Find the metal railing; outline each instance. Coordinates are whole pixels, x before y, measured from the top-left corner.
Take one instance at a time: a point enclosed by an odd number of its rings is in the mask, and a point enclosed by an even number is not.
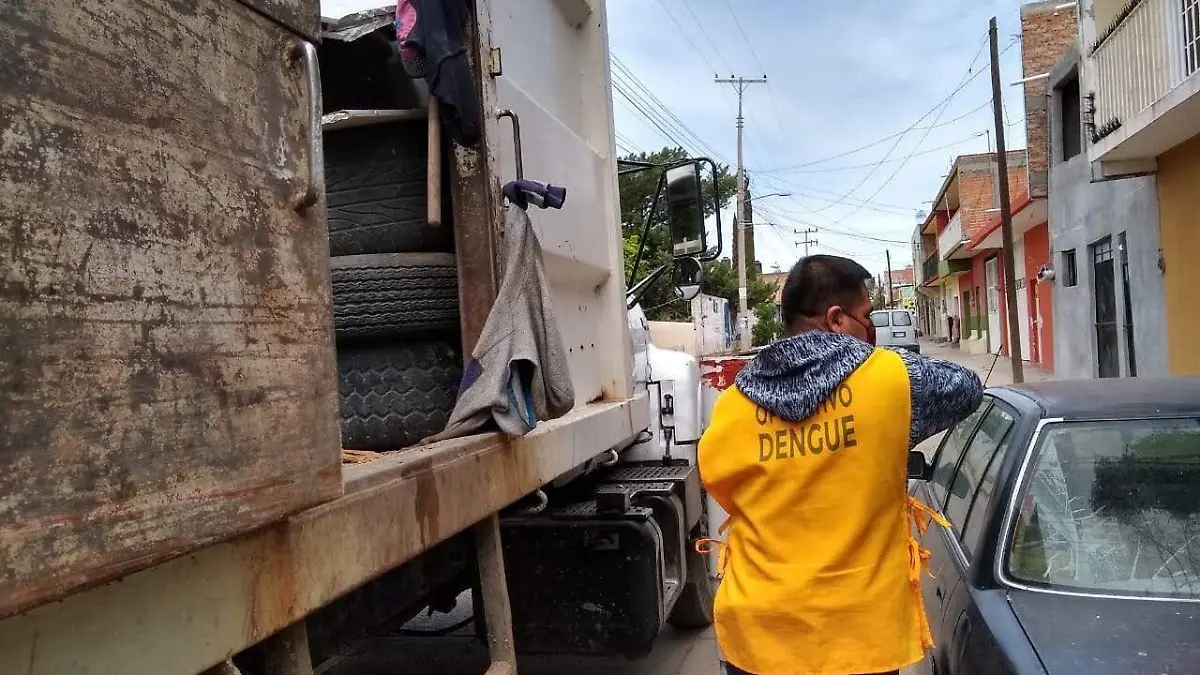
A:
[[[928,281],[934,279],[938,276],[938,270],[939,258],[936,251],[922,262],[922,277],[924,281]]]
[[[1124,123],[1162,98],[1200,68],[1200,0],[1142,0],[1116,18],[1112,26],[1105,27],[1090,57],[1095,97],[1095,124],[1098,128]]]

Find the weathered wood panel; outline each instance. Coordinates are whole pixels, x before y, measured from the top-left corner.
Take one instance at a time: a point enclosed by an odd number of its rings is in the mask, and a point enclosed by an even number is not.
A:
[[[309,181],[307,99],[303,66],[291,57],[296,37],[261,15],[229,0],[0,0],[0,273],[0,616],[248,530],[340,494],[339,431],[323,199],[301,216],[292,205]]]
[[[265,15],[305,37],[314,40],[318,39],[320,34],[320,0],[237,0],[240,2]],[[389,3],[385,1],[378,3],[379,8]]]

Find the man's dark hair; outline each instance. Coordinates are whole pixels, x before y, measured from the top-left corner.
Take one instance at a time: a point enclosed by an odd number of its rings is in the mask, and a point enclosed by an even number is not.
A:
[[[863,283],[873,276],[861,265],[847,258],[829,255],[812,255],[800,259],[789,272],[782,294],[781,311],[785,325],[790,327],[795,319],[802,317],[817,317],[822,315],[831,307],[837,305],[846,306],[852,304],[863,295]]]

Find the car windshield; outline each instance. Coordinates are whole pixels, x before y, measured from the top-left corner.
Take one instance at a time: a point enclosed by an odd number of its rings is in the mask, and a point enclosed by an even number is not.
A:
[[[888,312],[875,312],[871,314],[871,319],[875,327],[887,327],[890,325]]]
[[[906,312],[892,312],[892,320],[893,326],[904,327],[912,325],[912,318],[910,314]]]
[[[1007,564],[1008,573],[1020,582],[1069,590],[1133,596],[1200,597],[1200,419],[1167,419],[1054,424],[1048,427],[1036,451],[1019,502]]]

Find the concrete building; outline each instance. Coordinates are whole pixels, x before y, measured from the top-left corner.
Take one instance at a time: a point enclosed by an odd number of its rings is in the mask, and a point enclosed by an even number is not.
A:
[[[1165,372],[1182,375],[1200,375],[1200,350],[1195,345],[1200,325],[1200,312],[1195,309],[1195,289],[1200,288],[1200,266],[1194,261],[1200,249],[1200,229],[1195,221],[1200,210],[1200,57],[1200,4],[1195,0],[1082,0],[1078,5],[1080,47],[1073,71],[1069,57],[1051,74],[1064,123],[1073,123],[1075,87],[1085,93],[1081,102],[1086,166],[1076,169],[1091,181],[1143,176],[1119,183],[1122,197],[1093,206],[1090,213],[1110,208],[1109,228],[1086,229],[1082,241],[1063,241],[1063,245],[1078,244],[1078,267],[1096,278],[1089,281],[1104,291],[1095,303],[1096,340],[1109,373],[1112,369],[1109,343],[1116,342],[1120,373],[1144,375]],[[1117,199],[1133,198],[1133,205]]]
[[[1108,174],[1093,161],[1100,129],[1093,123],[1104,118],[1100,107],[1091,113],[1098,75],[1095,57],[1083,58],[1080,45],[1090,52],[1095,41],[1089,7],[1079,16],[1074,9],[1056,10],[1062,3],[1044,2],[1023,7],[1024,46],[1037,45],[1047,52],[1059,48],[1064,24],[1077,29],[1062,54],[1048,67],[1044,61],[1026,65],[1025,78],[1048,74],[1046,79],[1026,84],[1046,93],[1046,155],[1048,162],[1049,227],[1052,280],[1038,285],[1054,296],[1053,315],[1055,355],[1054,372],[1061,379],[1165,374],[1170,371],[1165,284],[1160,267],[1159,181],[1152,175]],[[1037,32],[1030,17],[1038,18]]]
[[[927,335],[940,342],[960,343],[963,348],[974,353],[1003,353],[1007,332],[1004,317],[1003,275],[998,246],[982,239],[994,224],[995,212],[999,203],[996,156],[994,152],[958,156],[933,203],[934,208],[919,229],[921,240],[914,253],[921,258],[921,285],[928,322]],[[1008,177],[1011,194],[1023,199],[1028,195],[1028,170],[1025,150],[1014,150],[1007,153]],[[1034,203],[1029,217],[1038,217],[1038,203]]]

